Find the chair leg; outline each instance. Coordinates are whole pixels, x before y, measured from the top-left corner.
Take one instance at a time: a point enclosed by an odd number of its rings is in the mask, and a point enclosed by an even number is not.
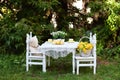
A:
[[[77,75],[79,75],[79,61],[77,60],[76,59],[77,63]]]
[[[94,65],[94,74],[96,74],[96,67]]]
[[[96,60],[94,60],[94,74],[96,74]]]
[[[43,57],[44,55],[43,63],[42,68],[43,66],[42,71],[45,72],[46,72],[46,57],[44,53]]]
[[[27,62],[26,67],[26,71],[30,70],[29,69],[29,64]]]
[[[41,71],[46,72],[45,65],[43,65],[43,70]]]
[[[28,58],[27,56],[26,61],[26,71],[30,70],[29,69]]]

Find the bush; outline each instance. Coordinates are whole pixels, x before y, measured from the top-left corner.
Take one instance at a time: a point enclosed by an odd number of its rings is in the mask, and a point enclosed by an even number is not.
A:
[[[1,42],[0,47],[1,45],[0,49],[1,53],[12,53],[19,54],[24,52],[25,51],[26,43],[25,44],[26,40],[26,33],[33,32],[33,35],[37,35],[40,42],[41,43],[47,39],[49,34],[48,31],[50,32],[51,26],[52,25],[45,25],[35,24],[30,21],[26,19],[21,19],[21,20],[16,23],[17,24],[13,23],[11,23],[13,24],[9,23],[5,26],[3,25],[0,30],[0,32],[2,35],[1,34],[0,44]]]

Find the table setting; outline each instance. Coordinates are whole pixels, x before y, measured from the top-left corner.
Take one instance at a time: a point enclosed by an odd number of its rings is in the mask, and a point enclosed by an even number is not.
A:
[[[72,71],[74,75],[75,71],[75,61],[74,57],[76,52],[76,48],[78,47],[78,43],[80,43],[76,41],[72,38],[69,38],[68,41],[65,41],[65,36],[68,34],[62,31],[56,31],[58,32],[53,32],[50,34],[54,36],[53,37],[51,40],[51,38],[46,41],[42,44],[41,44],[40,48],[42,53],[43,53],[47,56],[51,57],[55,59],[57,59],[61,57],[65,57],[69,54],[72,54],[72,60],[71,58],[72,62],[72,69],[73,67]],[[62,37],[59,36],[63,35],[62,36]]]

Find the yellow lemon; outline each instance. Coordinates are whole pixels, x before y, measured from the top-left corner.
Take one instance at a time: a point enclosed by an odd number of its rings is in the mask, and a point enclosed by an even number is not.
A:
[[[86,53],[87,53],[87,51],[84,47],[83,49],[83,52]]]

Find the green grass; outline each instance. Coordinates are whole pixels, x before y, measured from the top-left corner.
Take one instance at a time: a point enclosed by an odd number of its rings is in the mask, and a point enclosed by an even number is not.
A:
[[[71,55],[66,56],[68,57],[57,59],[51,59],[51,65],[48,67],[47,65],[47,72],[45,73],[42,72],[42,67],[40,66],[31,66],[29,71],[27,72],[26,73],[25,66],[25,55],[5,55],[0,54],[0,80],[120,80],[120,62],[113,60],[115,61],[107,61],[102,59],[98,60],[97,68],[97,72],[95,76],[93,73],[93,70],[91,68],[87,67],[83,68],[85,67],[80,68],[80,73],[79,75],[73,74],[72,73]]]

